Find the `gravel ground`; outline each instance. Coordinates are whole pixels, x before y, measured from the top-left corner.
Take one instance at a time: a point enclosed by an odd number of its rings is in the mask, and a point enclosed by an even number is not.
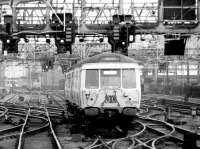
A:
[[[51,139],[47,131],[40,133],[34,135],[28,136],[25,137],[24,148],[27,149],[53,149],[53,146],[51,142]]]
[[[0,142],[0,149],[15,149],[15,145],[17,140],[16,138],[11,138],[13,139],[9,139],[1,141]]]

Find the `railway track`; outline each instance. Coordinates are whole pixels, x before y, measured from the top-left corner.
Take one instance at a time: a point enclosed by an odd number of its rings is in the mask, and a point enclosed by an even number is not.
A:
[[[54,134],[54,131],[52,127],[52,123],[51,123],[49,115],[47,109],[44,109],[45,114],[46,114],[45,118],[42,118],[47,122],[44,124],[39,123],[40,125],[40,127],[36,128],[25,133],[24,139],[23,142],[23,147],[21,147],[21,149],[25,148],[45,148],[52,149],[56,148],[60,149],[61,148],[59,143],[57,139]]]
[[[58,108],[56,109],[57,108],[52,109],[52,108],[48,109],[44,107],[34,107],[34,106],[30,104],[24,105],[15,104],[10,102],[7,102],[3,104],[5,106],[0,107],[2,118],[5,114],[4,113],[5,110],[9,117],[14,116],[18,117],[21,121],[22,118],[24,120],[20,122],[23,123],[10,128],[0,130],[0,148],[15,148],[19,149],[28,148],[52,148],[61,149],[61,146],[53,129],[53,127],[52,123],[50,119],[50,116],[57,117],[60,115]]]
[[[165,149],[174,148],[178,149],[183,147],[182,146],[184,141],[184,135],[189,133],[192,136],[193,133],[196,133],[189,129],[185,129],[184,126],[183,122],[181,122],[181,123],[177,125],[171,124],[169,125],[173,126],[173,130],[174,129],[170,134],[169,132],[165,133],[167,135],[164,135],[155,139],[152,143],[152,146],[153,148],[162,149],[160,148]],[[158,113],[154,112],[154,114],[151,114],[146,117],[149,117],[155,120],[155,119],[166,123],[165,121],[167,116],[166,113],[163,108],[158,107],[160,109],[163,109],[163,112]],[[185,119],[190,118],[189,121],[191,120],[191,115],[182,115],[184,109],[175,109],[177,110],[173,111],[171,111],[173,116],[173,113],[174,112],[175,112],[174,114],[177,115],[178,113],[178,117],[185,117]],[[155,129],[160,131],[160,130],[159,126],[155,126],[154,130]],[[149,107],[149,109],[153,109],[157,108],[157,107],[153,107]],[[199,142],[200,140],[196,140],[198,141],[195,143]],[[160,129],[163,130],[163,128]],[[193,121],[193,118],[192,119]]]
[[[85,144],[79,145],[81,144],[75,146],[72,142],[71,148],[73,146],[74,148],[95,149],[103,148],[121,149],[132,148],[136,149],[147,148],[151,149],[160,148],[164,149],[167,148],[181,148],[183,143],[183,137],[186,130],[176,127],[176,126],[169,123],[165,122],[166,114],[165,109],[162,107],[158,107],[157,105],[158,103],[153,99],[151,100],[154,102],[145,101],[142,108],[143,108],[139,114],[138,113],[138,118],[134,120],[134,122],[130,125],[127,136],[123,138],[115,139],[104,139],[104,138],[100,136],[96,136],[96,139],[93,139],[92,143],[88,142],[86,142],[90,145]],[[134,124],[136,124],[142,126],[142,129],[137,129]],[[68,142],[68,145],[70,141],[66,140],[64,140],[64,142]],[[67,129],[66,128],[67,133],[69,133]],[[60,136],[64,135],[62,134],[62,132]],[[136,128],[135,130],[133,129]],[[59,137],[59,132],[58,135]]]
[[[7,134],[4,136],[3,137],[1,142],[3,142],[2,144],[7,142],[7,140],[11,142],[15,142],[13,146],[13,143],[8,143],[7,145],[9,146],[2,146],[2,148],[13,148],[17,143],[17,147],[18,149],[29,148],[59,148],[55,142],[52,135],[53,134],[52,132],[53,130],[49,120],[48,119],[49,116],[43,117],[33,116],[35,115],[30,116],[30,111],[29,111],[26,116],[25,122],[21,125],[17,127],[15,132],[14,130],[13,132],[14,128],[12,128],[12,133],[10,133],[10,135],[8,130],[5,130],[8,132],[2,132]],[[46,123],[43,122],[46,121]]]
[[[48,148],[52,149],[56,148],[60,149],[71,148],[98,149],[105,149],[103,148],[112,149],[133,149],[142,149],[140,148],[150,149],[181,148],[183,143],[183,137],[186,130],[180,128],[176,126],[169,123],[165,122],[165,110],[161,107],[156,107],[156,102],[148,104],[148,101],[143,103],[142,110],[138,114],[138,115],[132,122],[127,125],[127,133],[126,137],[114,139],[110,138],[105,139],[101,134],[96,135],[93,137],[89,138],[80,133],[79,135],[75,136],[76,134],[71,134],[71,127],[69,123],[63,123],[62,121],[64,108],[56,100],[51,104],[47,104],[43,106],[35,107],[35,105],[23,105],[23,106],[10,103],[4,104],[5,106],[0,107],[0,110],[3,116],[5,116],[5,110],[8,115],[16,116],[24,121],[12,128],[3,130],[2,133],[0,130],[0,148],[16,148],[20,149],[37,148]],[[121,131],[118,127],[116,125],[116,130]]]
[[[132,124],[134,123],[138,123],[142,125],[142,129],[139,129],[133,133],[128,132],[127,136],[123,138],[117,139],[108,140],[104,140],[99,137],[90,145],[84,148],[87,149],[98,149],[99,147],[113,149],[126,149],[130,148],[139,149],[143,148],[148,149],[171,149],[175,148],[177,149],[182,148],[183,142],[183,137],[187,130],[185,130],[181,128],[171,124],[164,121],[165,119],[165,112],[163,108],[159,107],[155,107],[155,105],[152,107],[145,105],[143,108],[142,112],[138,113],[138,117],[136,118]]]

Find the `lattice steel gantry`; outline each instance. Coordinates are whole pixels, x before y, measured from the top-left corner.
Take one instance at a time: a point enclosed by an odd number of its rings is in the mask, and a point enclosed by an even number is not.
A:
[[[135,3],[134,0],[99,0],[94,2],[90,0],[4,0],[0,2],[1,12],[0,10],[1,24],[0,28],[1,30],[1,38],[5,44],[4,48],[9,45],[4,39],[16,37],[16,38],[28,35],[48,35],[53,36],[56,40],[58,46],[61,38],[65,39],[62,47],[63,51],[70,50],[71,45],[74,41],[75,35],[88,35],[101,34],[109,37],[109,43],[111,43],[113,51],[121,50],[126,52],[129,41],[129,36],[137,34],[146,34],[150,33],[161,34],[190,34],[199,34],[200,28],[198,23],[199,19],[199,0],[193,0],[189,1],[185,0],[174,1],[158,0],[158,2],[148,3]],[[5,12],[11,12],[9,16]],[[10,9],[5,10],[10,7]]]

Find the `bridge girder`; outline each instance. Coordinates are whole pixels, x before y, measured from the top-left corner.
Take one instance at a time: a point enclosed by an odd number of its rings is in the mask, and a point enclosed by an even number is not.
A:
[[[123,12],[122,8],[123,0],[116,0],[108,1],[108,3],[99,3],[101,4],[93,3],[88,3],[87,0],[70,0],[72,1],[65,0],[61,0],[59,4],[54,0],[1,0],[0,5],[6,4],[10,4],[12,8],[13,18],[13,34],[22,32],[27,33],[33,33],[38,34],[46,31],[50,31],[50,19],[52,13],[72,13],[74,17],[76,28],[75,32],[82,34],[90,34],[97,33],[104,34],[108,32],[107,28],[112,20],[112,15],[121,13]],[[180,24],[174,25],[164,25],[168,21],[163,20],[163,0],[160,0],[156,3],[148,3],[138,4],[133,2],[133,0],[129,0],[129,5],[123,13],[132,14],[136,31],[134,33],[139,34],[145,33],[146,34],[150,33],[163,34],[167,33],[188,34],[199,34],[200,27],[198,23],[200,19],[200,15],[198,13],[196,20],[190,21],[190,24],[184,24],[184,19]],[[197,1],[197,6],[200,6],[200,0]],[[200,12],[199,7],[197,7],[197,12]],[[34,3],[30,7],[30,3]],[[18,30],[19,26],[22,30]],[[93,16],[90,15],[93,13]],[[193,6],[190,7],[193,8]]]

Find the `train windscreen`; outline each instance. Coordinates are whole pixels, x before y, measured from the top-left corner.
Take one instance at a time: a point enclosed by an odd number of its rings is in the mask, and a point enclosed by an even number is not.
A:
[[[122,72],[122,87],[126,89],[132,88],[136,88],[136,76],[135,69],[123,69]]]
[[[121,86],[121,77],[120,70],[118,69],[112,69],[114,70],[110,69],[105,69],[101,70],[101,80],[100,78],[101,82],[101,88],[109,87],[113,87],[120,88]]]
[[[85,87],[91,89],[97,89],[99,86],[99,73],[98,72],[100,71],[93,69],[95,70],[86,70],[86,78]]]

